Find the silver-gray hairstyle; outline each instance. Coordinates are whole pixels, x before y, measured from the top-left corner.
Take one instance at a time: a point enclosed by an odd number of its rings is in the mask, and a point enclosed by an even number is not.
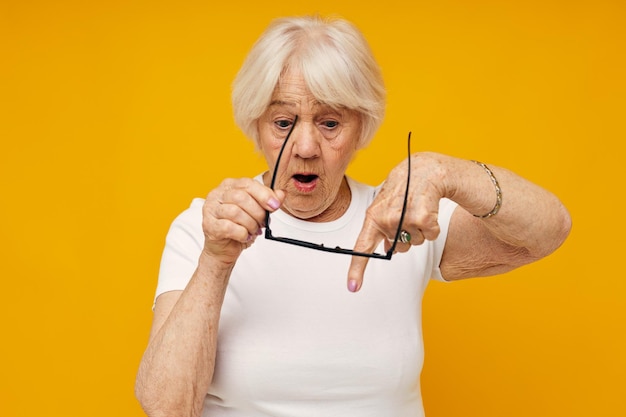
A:
[[[244,62],[233,83],[232,98],[235,121],[241,130],[258,145],[258,132],[257,121],[269,106],[274,91],[282,74],[289,68],[294,68],[301,73],[309,89],[317,100],[333,107],[350,109],[359,112],[361,123],[361,132],[358,148],[366,146],[379,128],[384,115],[386,94],[380,69],[367,42],[360,31],[352,24],[342,19],[324,19],[320,17],[307,16],[275,19],[256,42]]]

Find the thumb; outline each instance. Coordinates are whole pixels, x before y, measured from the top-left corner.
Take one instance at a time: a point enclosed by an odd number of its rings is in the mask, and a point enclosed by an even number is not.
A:
[[[376,227],[374,223],[366,218],[360,233],[355,244],[354,251],[366,253],[372,253],[384,236]],[[348,290],[352,292],[356,292],[360,290],[363,282],[364,273],[368,263],[369,259],[368,257],[353,255],[348,273]]]

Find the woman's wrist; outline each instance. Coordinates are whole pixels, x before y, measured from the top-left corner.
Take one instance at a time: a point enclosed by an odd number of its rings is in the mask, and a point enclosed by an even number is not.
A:
[[[220,282],[227,284],[229,278],[235,263],[234,261],[231,262],[220,259],[210,254],[203,250],[201,253],[198,261],[197,274],[205,280],[213,282]]]
[[[447,159],[445,165],[445,179],[447,197],[454,201],[475,217],[485,219],[495,216],[502,209],[504,192],[501,186],[500,179],[496,173],[497,169],[481,162],[451,157],[444,157]]]
[[[476,160],[472,160],[472,162],[482,167],[485,171],[494,186],[496,201],[492,209],[488,213],[484,214],[474,214],[473,213],[474,217],[483,218],[489,218],[497,214],[501,207],[503,199],[502,195],[502,191],[498,180],[492,170],[485,164]]]

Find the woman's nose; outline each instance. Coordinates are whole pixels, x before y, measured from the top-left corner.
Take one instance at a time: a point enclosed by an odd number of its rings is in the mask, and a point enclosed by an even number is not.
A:
[[[296,127],[293,133],[294,138],[292,151],[295,156],[305,159],[314,158],[320,156],[320,143],[319,132],[316,131],[315,126],[309,123],[303,123]]]

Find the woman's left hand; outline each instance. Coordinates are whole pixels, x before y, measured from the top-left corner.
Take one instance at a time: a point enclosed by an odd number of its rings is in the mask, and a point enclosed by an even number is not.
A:
[[[410,242],[406,243],[398,241],[396,247],[396,252],[406,252],[414,245],[420,245],[426,240],[435,240],[440,232],[438,220],[439,200],[447,195],[445,172],[442,159],[447,158],[442,155],[431,153],[418,153],[411,156],[411,169],[410,186],[402,229],[410,234]],[[379,243],[384,240],[386,251],[390,249],[394,241],[402,211],[406,189],[408,163],[405,161],[392,169],[380,191],[368,209],[362,229],[355,245],[355,251],[372,253]],[[353,257],[348,276],[348,288],[352,291],[358,291],[362,284],[364,272],[369,258],[363,257]]]

